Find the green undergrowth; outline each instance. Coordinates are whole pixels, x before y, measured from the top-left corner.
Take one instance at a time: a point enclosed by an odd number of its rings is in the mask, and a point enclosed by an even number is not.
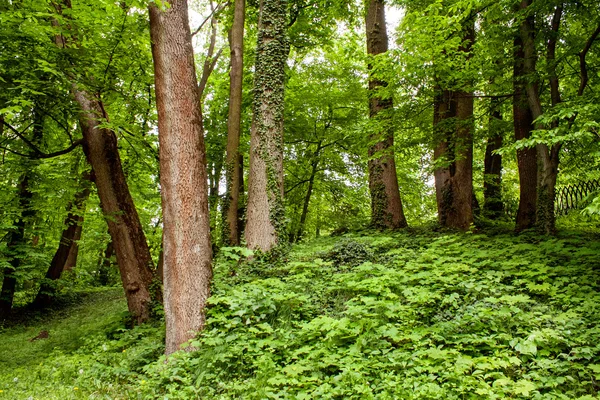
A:
[[[600,242],[595,234],[564,231],[555,239],[527,233],[518,236],[498,232],[458,234],[413,230],[387,234],[366,233],[323,238],[295,246],[287,259],[278,263],[240,262],[232,251],[220,257],[216,265],[207,329],[192,343],[198,352],[173,354],[167,362],[162,355],[162,327],[154,324],[127,330],[117,318],[124,307],[123,300],[104,298],[46,322],[5,328],[0,337],[3,344],[0,359],[9,366],[0,372],[0,398],[66,399],[70,398],[251,399],[285,398],[293,399],[596,399],[600,388],[600,324],[598,316],[600,301]],[[71,328],[79,332],[77,349],[66,346],[66,335],[51,344],[53,330],[68,332]],[[26,341],[46,325],[51,336],[46,343]],[[10,353],[27,361],[23,367],[18,360],[6,361]]]

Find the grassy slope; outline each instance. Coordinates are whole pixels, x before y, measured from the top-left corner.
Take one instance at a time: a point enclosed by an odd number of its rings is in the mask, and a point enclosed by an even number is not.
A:
[[[491,398],[596,399],[600,388],[600,322],[597,311],[600,300],[600,243],[594,235],[564,231],[559,238],[541,238],[531,235],[451,234],[414,231],[391,234],[348,235],[344,238],[324,238],[296,246],[287,261],[279,264],[242,264],[224,259],[217,263],[207,329],[195,344],[200,352],[173,356],[168,366],[160,359],[162,327],[156,325],[115,332],[119,314],[124,308],[122,300],[103,295],[89,303],[65,311],[61,317],[1,331],[0,343],[11,343],[12,349],[2,345],[0,360],[10,368],[0,371],[0,398],[175,398],[246,398],[465,399]],[[44,328],[50,331],[49,341],[27,342]],[[60,350],[48,353],[56,345]]]

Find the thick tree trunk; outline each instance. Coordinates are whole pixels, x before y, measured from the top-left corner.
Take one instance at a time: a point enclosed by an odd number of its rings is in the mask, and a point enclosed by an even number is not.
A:
[[[537,198],[537,152],[535,148],[517,149],[517,159],[520,183],[519,188],[520,192],[519,203],[516,219],[516,225],[515,229],[517,232],[534,227],[536,222]],[[515,38],[514,42],[515,54],[514,58],[513,79],[514,96],[513,99],[513,119],[515,140],[525,139],[530,137],[533,126],[533,117],[527,101],[527,96],[525,90],[525,84],[524,55],[521,36]]]
[[[403,211],[402,202],[400,196],[394,154],[394,136],[392,122],[389,113],[393,108],[391,97],[383,98],[375,93],[379,88],[387,86],[387,82],[370,76],[369,81],[369,89],[371,93],[369,103],[370,117],[378,127],[375,132],[370,135],[370,141],[375,143],[369,147],[368,155],[369,185],[371,197],[371,225],[378,229],[394,229],[406,227],[407,223]],[[388,39],[386,29],[384,0],[369,0],[366,18],[366,29],[367,51],[368,55],[378,55],[388,51]]]
[[[210,293],[210,284],[212,279],[210,226],[205,148],[201,121],[200,100],[196,76],[186,0],[170,1],[170,7],[163,12],[155,5],[150,5],[150,26],[154,64],[160,148],[160,175],[163,216],[164,303],[166,326],[166,354],[179,350],[180,345],[193,338],[205,325],[205,306]]]
[[[230,73],[230,86],[226,166],[226,195],[223,210],[225,221],[223,228],[223,242],[230,246],[239,246],[240,238],[238,212],[240,192],[240,181],[244,177],[240,175],[239,154],[239,147],[241,127],[243,69],[243,44],[245,13],[245,0],[235,0],[233,24],[229,35],[231,68]]]
[[[248,248],[267,252],[286,241],[285,210],[283,202],[283,129],[284,105],[284,69],[288,53],[288,46],[286,36],[287,2],[283,0],[261,0],[260,10],[254,90],[253,119],[251,131],[250,156],[250,165],[248,185],[247,223],[245,231]]]
[[[434,160],[438,165],[434,173],[435,179],[439,223],[443,226],[455,229],[467,230],[473,222],[473,209],[476,202],[474,197],[472,179],[473,171],[472,167],[473,155],[473,97],[472,92],[444,90],[437,87],[434,102],[434,130],[437,144],[434,150]],[[474,26],[465,27],[465,32],[461,51],[469,53],[474,41]]]
[[[86,157],[92,168],[102,211],[106,217],[109,232],[114,243],[117,260],[130,314],[138,324],[146,321],[150,316],[152,298],[160,299],[160,293],[150,293],[150,287],[153,279],[152,260],[140,220],[128,187],[118,150],[117,138],[113,131],[100,127],[101,118],[107,119],[102,102],[73,83],[71,87],[71,92],[82,111],[79,118],[83,134],[83,146]],[[73,39],[61,35],[55,37],[55,44],[61,48],[69,47]],[[62,13],[62,7],[72,8],[70,0],[63,0],[62,4],[54,3],[57,12]],[[57,20],[52,23],[58,25]]]
[[[58,280],[69,263],[75,264],[77,255],[77,242],[80,238],[81,234],[83,219],[83,211],[86,201],[90,194],[89,181],[89,176],[84,176],[82,179],[83,188],[76,194],[73,202],[68,205],[68,214],[64,223],[65,228],[62,232],[58,247],[36,297],[33,304],[38,307],[44,307],[49,305],[52,301],[55,291],[55,287],[52,282]],[[75,260],[69,259],[75,256]]]
[[[502,179],[501,175],[502,171],[502,155],[493,153],[502,147],[503,138],[501,129],[499,125],[502,119],[502,116],[499,107],[497,98],[492,98],[491,111],[489,121],[489,132],[485,154],[484,163],[484,215],[490,218],[499,218],[502,214],[503,208],[501,188]]]
[[[554,205],[556,180],[557,180],[560,145],[550,147],[542,142],[536,146],[538,162],[537,203],[536,226],[548,235],[556,233],[555,222]],[[536,72],[537,54],[535,46],[535,37],[534,16],[532,15],[524,19],[520,26],[520,33],[523,44],[524,61],[523,63],[524,73],[528,78],[525,86],[529,105],[533,119],[537,119],[543,114],[543,110],[539,93],[538,82],[533,78]],[[525,9],[531,5],[532,0],[522,0],[520,9]],[[551,95],[555,96],[557,88],[551,88]],[[540,124],[537,128],[544,128]]]
[[[110,130],[99,127],[99,118],[105,117],[101,103],[93,98],[87,93],[73,86],[73,94],[82,109],[80,120],[83,133],[85,154],[92,167],[101,207],[106,217],[109,232],[114,245],[121,278],[127,300],[129,311],[137,323],[142,323],[150,317],[151,303],[156,294],[149,291],[153,278],[151,256],[138,214],[129,191],[118,150],[116,135]]]

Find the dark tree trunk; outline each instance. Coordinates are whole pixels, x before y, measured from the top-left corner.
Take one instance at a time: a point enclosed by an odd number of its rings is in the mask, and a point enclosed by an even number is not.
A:
[[[180,345],[193,338],[205,325],[205,306],[210,293],[210,285],[212,277],[212,258],[205,147],[201,121],[200,102],[188,16],[188,5],[186,0],[170,1],[170,8],[162,12],[156,5],[150,5],[150,27],[154,64],[160,148],[160,175],[163,217],[164,303],[166,326],[166,354],[179,350]]]
[[[287,2],[283,0],[261,0],[260,9],[254,89],[253,120],[251,129],[250,160],[248,187],[247,222],[245,233],[248,248],[268,252],[287,240],[285,221],[285,210],[283,200],[283,134],[285,65],[289,50],[286,36]]]
[[[402,228],[407,226],[399,191],[394,152],[394,135],[390,112],[393,108],[392,98],[388,97],[384,98],[377,94],[378,89],[387,86],[386,82],[371,76],[369,80],[370,99],[369,103],[370,117],[378,127],[376,132],[370,134],[370,141],[375,143],[369,147],[368,155],[369,185],[371,200],[371,225],[378,229],[393,229]],[[388,39],[386,29],[384,0],[369,0],[366,16],[366,31],[367,53],[374,56],[388,51]],[[373,68],[369,64],[369,69]]]
[[[243,171],[243,166],[240,166],[239,147],[241,127],[242,95],[243,71],[243,44],[245,13],[245,0],[235,0],[233,24],[229,36],[231,55],[230,86],[226,167],[226,173],[227,191],[224,203],[223,212],[225,222],[223,226],[223,241],[226,245],[239,246],[241,234],[238,228],[240,221],[238,215],[240,192],[243,176],[239,174]]]
[[[307,191],[306,195],[304,199],[302,212],[301,214],[300,221],[297,233],[293,241],[299,241],[302,237],[304,233],[304,229],[308,213],[309,205],[313,190],[314,182],[318,170],[319,158],[320,152],[322,148],[322,143],[319,141],[317,149],[314,154],[312,163],[311,168],[311,174],[309,178]]]
[[[14,224],[14,226],[9,234],[10,239],[7,245],[7,251],[9,258],[8,262],[10,266],[5,267],[3,273],[3,281],[2,288],[0,292],[0,320],[7,318],[11,313],[17,280],[14,274],[20,267],[23,256],[23,251],[22,247],[25,246],[25,231],[26,221],[33,216],[33,212],[31,206],[32,193],[29,187],[29,177],[27,172],[22,175],[18,188],[19,203],[21,214]]]
[[[519,203],[516,219],[516,225],[515,229],[517,232],[534,227],[536,222],[537,198],[537,152],[535,148],[517,149],[517,159],[520,183],[519,188],[520,192]],[[514,126],[515,140],[530,138],[533,127],[533,117],[527,101],[527,96],[525,90],[525,79],[523,43],[520,36],[515,38],[514,42],[515,54],[514,58],[513,81],[514,94],[513,101],[513,122]]]
[[[501,175],[502,169],[502,155],[493,153],[502,147],[503,137],[500,125],[502,118],[497,98],[492,98],[491,110],[489,122],[489,134],[485,153],[484,166],[484,216],[495,219],[502,215],[503,209],[501,187],[502,179]]]
[[[110,270],[112,266],[112,258],[115,253],[114,246],[112,240],[109,240],[100,260],[98,264],[98,283],[102,286],[106,286],[109,284]]]
[[[59,279],[70,261],[73,266],[76,262],[77,253],[75,249],[78,247],[77,242],[80,238],[83,221],[83,212],[86,201],[90,194],[89,181],[90,177],[86,175],[82,179],[82,184],[83,188],[76,194],[73,202],[68,205],[69,211],[64,223],[65,228],[62,232],[58,247],[36,297],[33,304],[37,307],[46,307],[51,303],[55,293],[55,286],[52,282]],[[75,257],[75,260],[69,259]]]

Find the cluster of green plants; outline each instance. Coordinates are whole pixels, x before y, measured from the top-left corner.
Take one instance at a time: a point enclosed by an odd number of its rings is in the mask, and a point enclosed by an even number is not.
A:
[[[78,343],[77,350],[62,345],[18,367],[21,348],[44,346],[43,340],[26,342],[42,324],[36,321],[26,334],[18,327],[6,327],[0,336],[13,338],[11,351],[15,362],[0,372],[0,398],[150,398],[173,399],[196,398],[230,398],[433,399],[502,398],[545,399],[598,399],[600,372],[600,325],[596,316],[600,297],[600,243],[594,234],[565,230],[557,237],[542,237],[527,233],[520,235],[490,231],[462,234],[414,230],[390,234],[356,233],[339,238],[327,237],[294,246],[288,257],[279,261],[243,261],[235,248],[228,248],[217,260],[206,330],[188,345],[198,350],[172,354],[167,361],[163,354],[163,327],[159,322],[129,329],[101,301],[80,311],[92,314],[96,324]]]

